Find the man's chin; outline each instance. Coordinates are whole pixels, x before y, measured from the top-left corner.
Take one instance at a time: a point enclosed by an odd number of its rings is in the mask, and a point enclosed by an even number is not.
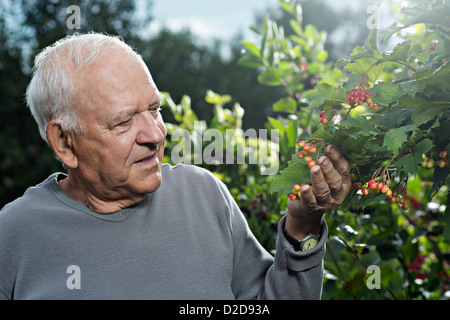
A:
[[[139,190],[139,193],[143,194],[147,195],[146,194],[154,192],[160,187],[162,182],[161,171],[157,172],[152,174],[151,177],[146,178],[143,182],[142,179],[143,178],[138,179],[143,183],[139,183],[138,187],[137,185],[137,190]]]

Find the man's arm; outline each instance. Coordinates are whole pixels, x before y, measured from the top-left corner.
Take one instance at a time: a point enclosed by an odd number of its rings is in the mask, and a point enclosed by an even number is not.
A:
[[[318,164],[311,168],[311,179],[313,191],[309,185],[305,185],[300,189],[301,195],[300,200],[288,200],[288,213],[286,221],[286,231],[292,237],[298,240],[302,239],[309,234],[319,234],[321,229],[322,214],[342,204],[351,188],[350,169],[348,162],[334,146],[329,145],[326,149],[326,156],[323,156],[319,159]]]
[[[233,279],[233,291],[238,299],[249,299],[253,298],[266,299],[320,299],[323,279],[323,259],[325,252],[325,245],[327,238],[327,226],[322,217],[324,212],[336,207],[343,202],[350,189],[349,164],[336,148],[329,146],[326,151],[327,155],[319,159],[319,165],[311,168],[311,176],[314,192],[308,187],[303,187],[301,200],[288,201],[288,214],[281,219],[279,224],[275,258],[272,263],[268,258],[259,244],[250,232],[242,214],[238,214],[236,209],[232,209],[232,216],[235,263]],[[304,251],[296,251],[284,235],[284,227],[288,234],[297,239],[302,239],[305,235],[312,233],[321,235],[317,246],[310,250]]]

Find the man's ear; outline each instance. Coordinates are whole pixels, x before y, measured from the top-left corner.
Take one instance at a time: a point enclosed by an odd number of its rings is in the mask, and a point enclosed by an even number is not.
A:
[[[54,153],[64,164],[66,166],[73,169],[78,167],[78,161],[73,151],[72,137],[69,133],[62,130],[62,120],[51,120],[47,126],[46,133],[47,139],[50,147]]]

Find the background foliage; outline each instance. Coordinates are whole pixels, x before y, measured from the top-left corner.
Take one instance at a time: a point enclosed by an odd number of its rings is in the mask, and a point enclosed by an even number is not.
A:
[[[241,41],[239,34],[231,44],[231,56],[226,59],[220,54],[223,43],[201,44],[189,30],[175,32],[165,29],[152,37],[142,32],[152,21],[151,10],[136,16],[136,2],[95,0],[77,2],[83,14],[82,32],[97,31],[120,35],[141,53],[160,89],[166,92],[164,115],[168,130],[165,161],[171,162],[171,153],[177,142],[170,136],[178,129],[185,129],[200,138],[204,129],[216,129],[224,133],[229,129],[235,130],[237,143],[247,146],[247,160],[253,150],[258,150],[258,140],[244,138],[243,131],[250,128],[279,129],[280,135],[278,146],[281,174],[276,176],[263,176],[258,165],[203,165],[226,183],[244,213],[253,232],[268,250],[273,251],[278,220],[286,211],[287,194],[294,183],[308,181],[307,166],[296,157],[298,141],[314,137],[338,146],[348,157],[359,182],[366,184],[376,171],[389,173],[390,186],[403,193],[409,204],[409,210],[402,210],[398,204],[392,204],[381,194],[362,196],[361,191],[353,190],[343,206],[325,215],[330,231],[325,260],[324,299],[448,299],[450,270],[448,191],[448,166],[436,167],[440,151],[448,149],[449,137],[449,31],[450,4],[445,0],[410,1],[410,6],[397,10],[396,22],[384,30],[369,30],[366,25],[368,4],[335,12],[322,1],[280,1],[280,6],[258,16],[252,28],[259,36],[259,43]],[[0,119],[0,207],[21,195],[27,187],[37,184],[53,172],[62,169],[40,138],[35,124],[22,100],[29,78],[32,57],[44,47],[73,31],[66,29],[66,8],[75,1],[3,1],[0,13],[0,91],[2,115]],[[351,107],[346,101],[348,93],[364,75],[379,109],[375,112],[366,105]],[[378,265],[381,269],[381,289],[368,289],[366,283],[368,265]],[[423,153],[436,162],[432,168],[421,167]],[[324,125],[320,123],[320,111],[326,111],[330,121]],[[347,33],[348,37],[338,37],[339,32]],[[411,25],[415,32],[406,32]],[[209,144],[203,143],[202,150]]]

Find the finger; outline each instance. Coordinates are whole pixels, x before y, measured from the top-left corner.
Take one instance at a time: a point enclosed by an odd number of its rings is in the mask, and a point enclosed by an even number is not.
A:
[[[306,208],[309,210],[313,211],[317,207],[317,203],[316,198],[310,186],[308,185],[304,185],[300,190],[301,196],[301,200]]]
[[[326,149],[326,153],[328,157],[331,161],[333,165],[333,166],[339,173],[343,178],[345,178],[350,176],[350,167],[348,162],[338,149],[332,145],[329,145]]]
[[[313,187],[313,193],[315,194],[316,200],[319,205],[324,206],[330,203],[332,199],[330,189],[328,184],[323,174],[320,166],[317,165],[311,168],[311,180]]]
[[[335,199],[339,199],[342,195],[344,191],[343,184],[343,179],[341,175],[335,168],[332,162],[326,156],[322,156],[318,162],[322,172],[324,178],[330,190],[331,197]]]

